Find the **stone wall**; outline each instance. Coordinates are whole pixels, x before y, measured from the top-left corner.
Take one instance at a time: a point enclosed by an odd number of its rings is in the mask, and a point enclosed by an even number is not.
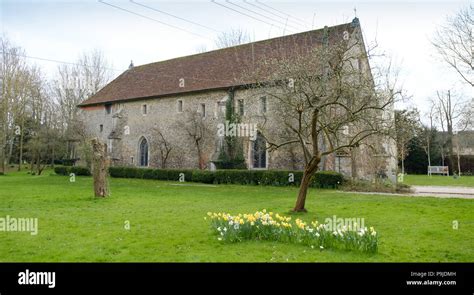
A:
[[[202,111],[202,104],[206,105],[204,121],[207,132],[201,142],[205,163],[209,169],[211,160],[216,160],[219,150],[218,123],[225,123],[225,102],[230,94],[224,90],[216,90],[198,93],[116,103],[111,106],[111,111],[108,115],[104,106],[99,106],[84,108],[83,113],[88,131],[91,136],[96,136],[108,144],[113,165],[139,166],[139,142],[144,138],[148,141],[149,149],[149,167],[161,167],[161,157],[159,145],[160,139],[159,130],[172,148],[165,168],[199,168],[197,149],[187,129],[193,126],[189,122],[189,117],[192,112]],[[278,142],[282,135],[283,129],[278,123],[278,103],[270,97],[266,98],[266,112],[262,114],[260,98],[265,94],[256,89],[239,89],[234,92],[235,111],[239,112],[239,100],[243,100],[244,106],[244,113],[241,119],[241,123],[250,124],[256,124],[270,141]],[[389,173],[389,163],[372,164],[374,160],[373,153],[362,147],[353,150],[354,155],[331,155],[323,159],[320,165],[322,169],[339,171],[349,176],[356,172],[355,176],[367,178],[375,174],[375,170],[385,165]],[[299,170],[304,168],[303,157],[298,144],[292,144],[276,150],[267,152],[267,169],[292,169]],[[242,137],[244,155],[247,167],[252,170],[252,140],[248,137]],[[181,99],[183,111],[178,112],[178,103]],[[143,105],[146,105],[147,113],[143,114]],[[101,133],[99,125],[103,125]]]

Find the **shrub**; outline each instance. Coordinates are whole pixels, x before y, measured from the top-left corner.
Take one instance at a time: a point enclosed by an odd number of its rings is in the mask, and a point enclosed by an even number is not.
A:
[[[324,188],[336,188],[343,184],[344,180],[344,178],[342,174],[334,171],[319,171],[314,175],[313,180],[313,185],[317,187]]]
[[[235,216],[225,213],[214,213],[208,212],[205,219],[210,218],[212,230],[218,235],[217,240],[225,242],[239,242],[245,240],[270,240],[291,243],[297,243],[302,244],[320,249],[325,249],[332,248],[365,252],[370,253],[375,253],[378,249],[378,234],[372,226],[369,230],[365,227],[361,227],[356,222],[348,227],[344,226],[340,229],[335,229],[328,225],[320,224],[316,221],[312,222],[308,224],[298,218],[293,222],[290,217],[281,216],[277,214],[274,216],[272,212],[267,213],[265,209],[252,214],[240,214]]]
[[[57,166],[54,168],[54,172],[59,175],[66,175],[70,174],[68,172],[68,167],[61,166]]]
[[[77,176],[90,176],[91,174],[90,170],[86,167],[76,166],[56,166],[54,169],[55,173],[61,175],[70,175],[68,174],[73,173]]]
[[[125,176],[125,167],[109,167],[109,173],[111,177],[122,178],[126,177]]]
[[[185,181],[189,181],[206,183],[227,184],[285,186],[299,186],[304,172],[300,171],[272,170],[256,170],[228,169],[213,171],[208,171],[181,169],[149,169],[133,167],[109,167],[111,177],[137,178],[178,181],[181,173],[184,173]],[[345,181],[341,173],[330,171],[320,171],[315,174],[310,185],[314,187],[331,188],[336,188]]]
[[[184,180],[187,181],[192,181],[192,174],[193,170],[175,169],[170,169],[168,170],[167,171],[167,180],[174,181],[179,181],[182,173],[184,174]]]
[[[69,167],[67,175],[68,174],[73,173],[77,176],[90,176],[91,174],[90,169],[86,167],[76,166],[71,166],[73,167]]]
[[[143,171],[142,178],[145,179],[154,179],[154,170],[156,169],[145,168],[147,169],[142,169]]]
[[[153,172],[153,178],[157,180],[168,180],[168,171],[163,169],[154,169]]]
[[[192,173],[192,181],[195,182],[210,184],[214,183],[215,175],[215,173],[210,171],[208,171],[194,170]]]

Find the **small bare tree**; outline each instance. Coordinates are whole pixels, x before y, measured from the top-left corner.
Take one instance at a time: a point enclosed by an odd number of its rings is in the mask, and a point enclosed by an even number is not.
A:
[[[435,106],[432,104],[429,111],[425,113],[424,117],[428,119],[429,121],[428,125],[423,124],[420,119],[418,125],[421,126],[421,131],[419,135],[421,142],[423,148],[427,156],[428,166],[431,166],[432,163],[431,158],[431,153],[433,142],[435,138],[436,134],[436,131],[434,125],[435,115],[436,109],[435,111]]]
[[[249,34],[245,31],[239,28],[240,29],[232,29],[228,31],[225,31],[221,33],[216,37],[215,44],[217,48],[225,48],[234,46],[251,42],[251,39]]]
[[[305,166],[294,211],[306,211],[305,204],[307,193],[313,176],[317,170],[323,157],[328,156],[340,151],[360,147],[369,137],[388,135],[393,125],[393,117],[392,110],[394,99],[400,92],[390,83],[377,84],[381,77],[372,78],[361,34],[356,32],[351,36],[346,32],[339,37],[327,35],[323,43],[311,49],[294,44],[291,56],[283,54],[277,58],[264,61],[248,76],[254,79],[253,87],[262,95],[268,97],[269,102],[276,106],[272,110],[273,121],[267,120],[259,125],[259,129],[267,140],[270,150],[275,150],[287,145],[299,145]],[[275,129],[267,126],[268,122],[291,132],[283,137],[277,134],[272,134]],[[385,76],[389,76],[389,72],[379,72]]]
[[[155,146],[157,146],[159,151],[159,155],[160,167],[165,170],[167,163],[168,159],[173,148],[169,140],[167,140],[160,128],[156,125],[152,130],[152,138],[154,138]]]
[[[409,144],[412,139],[417,136],[420,132],[419,119],[419,115],[418,110],[414,109],[415,110],[400,110],[395,112],[395,133],[397,145],[398,158],[401,163],[401,173],[405,175],[405,168],[404,161],[410,152]]]
[[[467,125],[462,124],[462,119],[467,111],[469,110],[467,103],[458,96],[453,96],[450,90],[444,93],[437,90],[437,95],[436,99],[432,100],[432,104],[435,106],[436,112],[436,118],[441,129],[445,133],[444,144],[446,147],[450,162],[449,164],[451,172],[454,173],[459,174],[457,159],[454,152],[453,140],[455,129],[462,131],[466,129]]]
[[[204,143],[210,132],[209,126],[206,124],[205,117],[198,111],[189,109],[185,111],[185,131],[190,139],[191,139],[196,150],[198,158],[198,166],[200,170],[206,169],[207,165],[207,160],[204,153],[203,148]]]
[[[473,73],[474,69],[474,36],[473,32],[474,28],[474,6],[471,5],[462,9],[453,17],[449,17],[444,25],[440,28],[436,32],[432,43],[442,60],[457,72],[463,81],[474,87]]]

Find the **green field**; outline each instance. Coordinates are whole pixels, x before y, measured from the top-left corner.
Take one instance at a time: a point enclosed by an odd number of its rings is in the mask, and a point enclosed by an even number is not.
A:
[[[474,187],[474,176],[463,176],[459,178],[455,178],[452,176],[431,175],[431,177],[427,175],[406,175],[404,178],[404,183],[411,185],[430,186],[453,186],[470,187]]]
[[[0,232],[0,262],[39,261],[148,261],[185,262],[210,261],[267,262],[276,261],[289,262],[306,261],[310,262],[395,261],[474,261],[474,200],[460,199],[424,198],[354,194],[328,190],[310,190],[307,203],[308,213],[296,215],[307,221],[316,219],[323,223],[326,217],[364,217],[366,226],[374,226],[379,234],[380,241],[378,254],[368,254],[335,250],[314,250],[306,246],[273,242],[255,241],[227,244],[217,241],[204,217],[208,211],[238,213],[254,212],[263,208],[281,214],[287,214],[294,204],[297,189],[290,187],[273,187],[226,185],[210,186],[192,183],[181,185],[171,182],[130,179],[111,179],[111,197],[104,199],[92,199],[92,179],[88,177],[77,177],[74,183],[69,182],[69,177],[53,175],[47,170],[42,176],[31,176],[23,172],[0,176],[0,217],[39,217],[39,231],[36,237],[24,232]],[[452,224],[453,220],[459,221],[459,229],[453,230]],[[126,221],[130,221],[130,231],[124,228]]]

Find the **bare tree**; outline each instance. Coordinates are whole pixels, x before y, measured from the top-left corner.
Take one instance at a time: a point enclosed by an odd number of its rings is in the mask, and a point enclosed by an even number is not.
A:
[[[59,110],[62,117],[60,122],[63,122],[63,131],[68,144],[68,155],[73,156],[75,148],[78,141],[82,146],[86,145],[90,145],[89,139],[83,137],[85,131],[77,128],[82,127],[78,116],[79,112],[77,105],[100,90],[110,80],[111,74],[108,61],[104,57],[103,53],[97,50],[93,50],[82,54],[74,65],[62,65],[58,67],[57,77],[52,84],[52,91],[59,106]]]
[[[18,101],[24,101],[25,97],[25,81],[27,78],[28,70],[23,56],[24,52],[21,48],[13,46],[5,37],[1,37],[0,40],[1,51],[0,68],[1,93],[0,100],[0,128],[1,141],[0,145],[1,171],[5,173],[5,166],[10,160],[13,148],[14,140],[19,130],[17,126],[18,122],[18,115],[20,108],[18,106]]]
[[[395,97],[401,93],[380,76],[372,77],[365,49],[361,35],[354,32],[353,38],[329,38],[319,46],[306,50],[295,45],[292,50],[296,53],[290,57],[285,56],[268,60],[259,65],[251,77],[254,77],[254,88],[276,105],[274,119],[271,124],[290,131],[290,136],[284,138],[277,134],[272,134],[274,129],[266,125],[271,120],[266,120],[259,125],[259,129],[267,140],[270,150],[275,150],[287,145],[299,145],[305,166],[294,211],[306,211],[305,206],[307,192],[313,176],[317,170],[323,157],[333,155],[338,152],[360,147],[368,144],[366,139],[375,136],[381,137],[377,142],[383,142],[382,137],[388,136],[393,125],[393,116],[391,112]],[[380,72],[384,77],[391,76],[389,72]]]
[[[189,109],[185,111],[185,130],[188,136],[192,141],[197,153],[198,165],[199,169],[204,170],[207,166],[207,160],[204,153],[203,149],[204,141],[209,137],[210,129],[206,121],[204,116],[200,112],[196,110]]]
[[[420,119],[418,123],[421,127],[421,131],[419,134],[419,138],[420,136],[422,146],[427,156],[428,164],[428,166],[431,166],[431,150],[433,143],[433,139],[434,139],[436,135],[436,131],[434,126],[435,114],[436,110],[434,105],[431,105],[429,112],[425,113],[424,117],[428,119],[429,121],[428,125],[423,124]]]
[[[444,92],[437,91],[437,95],[436,99],[432,101],[436,110],[436,118],[441,129],[445,135],[444,145],[446,146],[449,159],[449,164],[451,172],[454,173],[459,174],[457,159],[455,156],[454,151],[453,139],[455,131],[462,131],[466,129],[467,125],[462,124],[462,119],[468,109],[467,104],[461,97],[452,95],[451,91]]]
[[[471,6],[461,9],[454,17],[449,17],[444,25],[438,29],[432,42],[442,60],[446,63],[459,74],[463,81],[474,87],[473,73],[474,69],[474,37],[473,33],[474,27],[474,5],[469,5]]]
[[[154,138],[155,146],[157,146],[159,151],[159,155],[160,167],[165,170],[167,163],[168,159],[173,148],[169,140],[168,141],[159,127],[155,126],[152,130],[152,138]]]
[[[216,38],[215,42],[215,46],[218,48],[225,48],[234,46],[251,42],[251,39],[249,34],[245,31],[239,28],[240,29],[232,29],[228,31],[225,31],[219,34]]]
[[[67,124],[72,122],[76,119],[78,111],[77,105],[98,91],[110,81],[111,74],[109,69],[109,65],[102,52],[95,50],[88,53],[83,53],[74,65],[62,65],[58,67],[57,77],[53,82],[52,88],[58,102],[63,119],[66,125],[64,129],[67,129]]]
[[[419,115],[418,110],[414,109],[415,110],[401,110],[395,112],[395,133],[397,145],[398,157],[401,163],[401,173],[405,175],[405,169],[404,160],[408,155],[410,151],[409,146],[409,142],[420,133],[419,119]]]

